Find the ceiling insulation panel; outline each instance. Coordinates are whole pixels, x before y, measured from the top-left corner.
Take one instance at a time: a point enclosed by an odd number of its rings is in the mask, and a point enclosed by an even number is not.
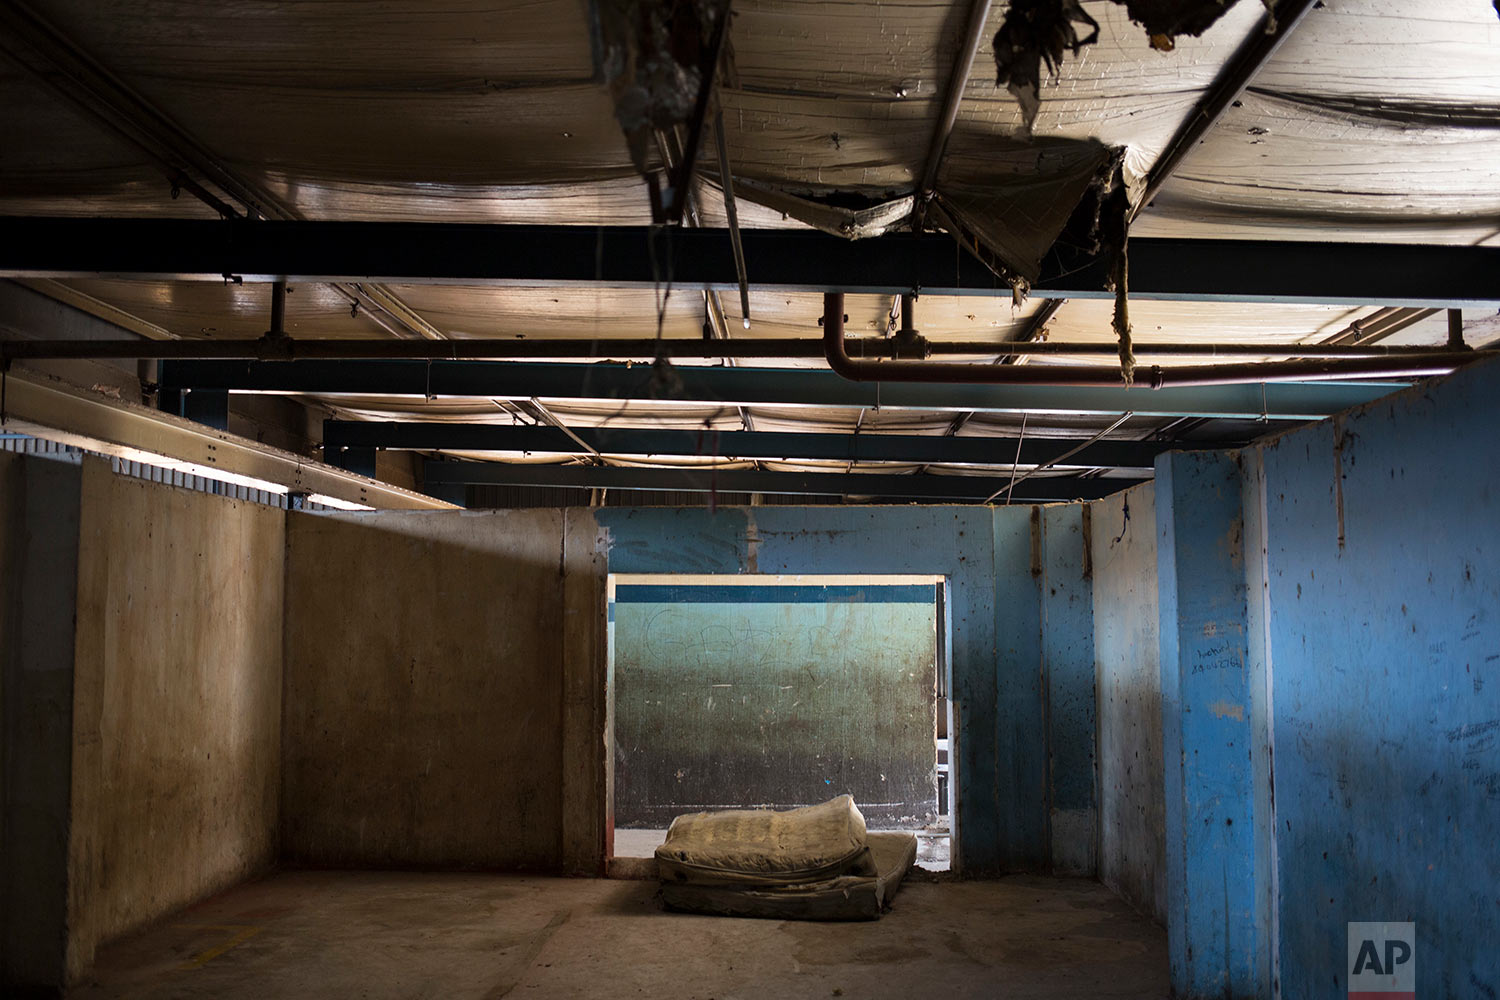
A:
[[[895,102],[881,99],[823,96],[772,96],[743,91],[722,93],[731,168],[734,173],[775,184],[795,193],[824,192],[834,189],[882,198],[908,193],[915,183],[931,139],[936,102],[918,99]]]
[[[775,94],[814,93],[832,97],[879,97],[893,100],[934,96],[951,71],[953,49],[962,30],[967,5],[934,3],[929,0],[897,0],[868,4],[849,3],[844,0],[742,0],[735,4],[731,38],[733,57],[730,86]]]
[[[349,89],[372,93],[407,90],[500,89],[592,78],[593,66],[584,5],[571,0],[499,2],[492,0],[446,0],[441,4],[365,0],[355,3],[286,3],[281,0],[236,0],[232,3],[203,3],[198,0],[28,0],[32,7],[121,72],[130,74],[166,96],[183,83],[220,83],[294,89]]]
[[[409,184],[419,191],[429,185],[477,186],[577,181],[635,175],[603,89],[591,83],[497,91],[299,90],[214,83],[196,83],[168,91],[159,105],[190,126],[196,135],[237,171],[262,180]]]
[[[0,177],[0,214],[141,216],[164,215],[189,218],[213,218],[216,214],[191,196],[172,199],[170,182],[139,150],[115,133],[105,130],[54,91],[0,54]]]
[[[255,339],[269,330],[271,285],[197,282],[153,282],[105,279],[75,279],[64,284],[182,337],[198,339]],[[351,299],[328,285],[312,283],[291,285],[286,302],[285,329],[292,337],[389,339],[390,334],[372,320],[363,309],[351,316]]]
[[[1130,304],[1130,316],[1134,340],[1183,343],[1206,341],[1233,343],[1316,343],[1330,338],[1371,309],[1333,305],[1276,304],[1134,300]],[[1049,342],[1099,342],[1112,350],[1116,338],[1112,330],[1113,302],[1105,299],[1068,299],[1047,325]]]
[[[664,283],[659,293],[648,288],[546,288],[396,284],[388,286],[412,308],[452,338],[651,338],[657,336],[659,312],[662,336],[670,338],[701,338],[705,303],[701,291],[689,288],[669,288]]]
[[[431,221],[503,224],[592,225],[603,222],[614,225],[648,225],[652,221],[645,182],[634,174],[598,180],[583,180],[566,183],[511,184],[505,185],[425,182],[418,185],[392,181],[315,180],[281,171],[263,175],[264,187],[284,203],[293,204],[309,219],[345,219],[367,221]]]
[[[1109,0],[1091,0],[1081,5],[1100,25],[1098,42],[1066,57],[1056,79],[1043,79],[1040,109],[1031,133],[1039,139],[1096,140],[1106,145],[1127,147],[1126,178],[1133,186],[1138,183],[1249,33],[1257,29],[1264,10],[1255,0],[1240,0],[1200,37],[1180,36],[1172,53],[1153,50],[1143,29],[1131,21],[1124,7]],[[1008,90],[995,84],[993,41],[1008,5],[995,3],[949,145],[940,181],[970,182],[992,172],[997,143],[1002,156],[1016,156],[1022,137],[1021,107]]]
[[[1138,235],[1458,243],[1495,243],[1500,231],[1500,19],[1489,0],[1417,4],[1379,0],[1326,0],[1310,13],[1202,144],[1191,153],[1133,229]]]

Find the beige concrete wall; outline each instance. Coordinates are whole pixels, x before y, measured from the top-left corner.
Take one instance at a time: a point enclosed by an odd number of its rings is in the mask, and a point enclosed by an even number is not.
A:
[[[114,476],[102,460],[87,459],[83,473],[78,570],[69,904],[70,925],[69,977],[76,980],[90,965],[97,945],[272,865],[277,851],[285,514],[276,509]]]
[[[288,861],[325,865],[471,867],[529,870],[598,871],[602,854],[602,562],[595,525],[586,512],[554,510],[290,515],[288,522],[282,847]]]

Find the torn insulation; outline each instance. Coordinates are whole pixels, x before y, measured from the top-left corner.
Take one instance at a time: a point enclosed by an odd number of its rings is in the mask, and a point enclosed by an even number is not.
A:
[[[1077,0],[1011,0],[1000,28],[992,40],[998,85],[1005,85],[1022,107],[1023,134],[1029,136],[1039,110],[1042,65],[1054,79],[1068,51],[1076,58],[1084,47],[1098,41],[1100,26]],[[1145,29],[1151,47],[1162,52],[1173,52],[1179,35],[1199,36],[1216,22],[1239,0],[1113,0],[1126,8],[1130,18]],[[1274,10],[1275,0],[1262,0],[1269,10]],[[1087,35],[1080,35],[1081,25],[1090,29]]]
[[[1050,76],[1056,76],[1066,52],[1071,51],[1076,58],[1082,48],[1097,41],[1100,26],[1083,8],[1078,0],[1012,0],[999,30],[993,38],[993,50],[997,71],[997,85],[1005,85],[1022,107],[1024,132],[1029,134],[1039,110],[1040,98],[1041,67],[1044,63]],[[1079,36],[1079,24],[1091,29],[1087,36]]]
[[[1183,35],[1198,36],[1215,24],[1238,0],[1139,0],[1114,0],[1126,8],[1131,20],[1144,28],[1153,48],[1163,51],[1171,51],[1175,46],[1175,39]]]
[[[702,65],[717,21],[724,7],[709,0],[597,0],[595,7],[599,31],[599,70],[609,88],[617,120],[625,136],[633,163],[643,175],[649,173],[655,130],[670,130],[691,120],[703,79]]]

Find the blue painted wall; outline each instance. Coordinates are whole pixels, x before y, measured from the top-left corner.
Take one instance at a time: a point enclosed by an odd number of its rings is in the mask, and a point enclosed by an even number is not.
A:
[[[609,570],[616,573],[908,573],[941,574],[948,578],[952,657],[952,689],[959,738],[957,819],[960,869],[972,874],[1048,869],[1052,864],[1049,822],[1055,787],[1092,789],[1093,777],[1074,785],[1066,772],[1075,760],[1092,761],[1092,727],[1082,734],[1079,713],[1063,714],[1064,738],[1088,740],[1087,752],[1063,752],[1061,770],[1049,776],[1049,735],[1045,694],[1050,684],[1044,658],[1041,590],[1046,553],[1040,508],[1020,507],[926,507],[722,508],[715,512],[661,508],[601,509],[595,515],[610,537]],[[1059,682],[1066,693],[1078,686],[1070,671],[1092,676],[1092,648],[1085,668],[1067,666]],[[1054,577],[1061,583],[1067,574],[1060,560]],[[1072,571],[1082,579],[1081,562]]]
[[[1249,618],[1240,456],[1232,452],[1192,452],[1160,456],[1155,469],[1165,810],[1166,909],[1172,981],[1179,996],[1251,999],[1268,995],[1269,929],[1257,905],[1255,834],[1257,824],[1270,820],[1255,813],[1255,733],[1251,703],[1252,672],[1248,644]]]
[[[1054,872],[1092,875],[1097,871],[1098,819],[1096,804],[1096,720],[1092,584],[1088,571],[1090,555],[1082,504],[1039,507],[1042,531],[1041,627],[1042,665],[1046,678],[1045,702],[1048,732],[1049,831]]]
[[[1500,991],[1500,532],[1500,448],[1494,444],[1495,401],[1500,398],[1500,365],[1490,361],[1240,452],[1175,453],[1158,459],[1156,483],[1157,556],[1167,920],[1175,997],[1345,996],[1348,922],[1415,922],[1418,996],[1494,998]],[[1125,655],[1113,637],[1129,634],[1140,606],[1107,578],[1094,623],[1103,655]],[[1150,873],[1147,853],[1118,852],[1108,831],[1104,846],[1114,860],[1140,858],[1126,880],[1143,884]],[[1143,813],[1158,808],[1149,782],[1120,787]],[[1116,775],[1120,745],[1106,740],[1104,775]],[[1121,665],[1100,661],[1099,680],[1105,690]],[[1105,699],[1105,731],[1111,732],[1121,707]],[[1106,826],[1122,804],[1107,798]]]
[[[1500,451],[1495,435],[1500,366],[1490,362],[1283,437],[1263,450],[1270,673],[1272,679],[1281,987],[1286,997],[1343,995],[1347,921],[1415,921],[1418,996],[1494,998],[1500,990],[1500,556]]]

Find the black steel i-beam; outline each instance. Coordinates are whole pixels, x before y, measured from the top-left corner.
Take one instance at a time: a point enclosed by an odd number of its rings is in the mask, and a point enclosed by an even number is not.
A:
[[[162,362],[158,382],[165,389],[220,389],[236,392],[433,396],[560,400],[571,399],[744,405],[911,409],[1016,413],[1062,413],[1095,415],[1184,416],[1250,420],[1316,420],[1404,388],[1404,383],[1305,382],[1201,387],[1047,386],[851,382],[828,370],[675,366],[672,380],[663,380],[648,365],[504,362],[330,361],[176,361]]]
[[[676,469],[567,465],[545,465],[430,460],[424,464],[424,488],[430,491],[447,489],[456,485],[490,485],[664,491],[858,497],[890,499],[982,503],[1007,486],[1009,476],[853,474],[802,472],[766,472],[744,469]],[[1013,502],[1063,502],[1098,499],[1137,484],[1142,479],[1065,477],[1033,478],[1015,486]]]
[[[664,430],[643,428],[573,426],[566,431],[550,426],[328,420],[324,422],[324,446],[329,449],[392,449],[446,451],[654,456],[713,456],[749,460],[812,460],[989,465],[1036,465],[1053,461],[1080,443],[1074,438],[955,437],[861,433]],[[1067,466],[1150,471],[1156,455],[1175,446],[1171,443],[1101,440],[1068,459]]]
[[[669,280],[678,288],[738,289],[738,274],[728,234],[717,229],[434,223],[0,217],[0,277],[51,278],[111,276],[166,280],[295,280],[571,286],[656,287]],[[1500,305],[1500,247],[1288,242],[1135,237],[1130,243],[1131,296],[1140,299],[1306,302],[1441,307]],[[945,234],[901,234],[851,241],[808,230],[744,230],[742,237],[746,265],[758,288],[788,291],[893,294],[915,290],[934,295],[1010,295],[1008,287]],[[1109,297],[1107,262],[1060,249],[1050,255],[1031,293],[1043,297]]]

